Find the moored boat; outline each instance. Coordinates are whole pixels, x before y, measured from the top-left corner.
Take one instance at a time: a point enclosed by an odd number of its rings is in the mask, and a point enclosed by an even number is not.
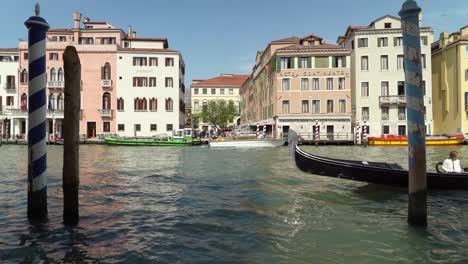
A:
[[[408,187],[408,171],[404,169],[399,165],[394,163],[376,162],[358,161],[335,159],[322,157],[305,152],[297,144],[295,147],[295,161],[298,168],[302,171],[321,176],[325,176],[370,183],[404,187]],[[427,172],[427,185],[428,189],[455,189],[468,190],[468,173],[443,173]]]
[[[179,129],[174,131],[174,133],[172,137],[165,136],[147,137],[105,137],[106,143],[110,145],[137,146],[186,146],[201,145],[201,140],[193,137],[192,130],[190,129]]]
[[[368,137],[368,145],[385,146],[408,146],[408,136],[403,136],[385,135],[378,137]],[[456,135],[429,136],[426,137],[426,145],[430,146],[453,145],[459,145],[463,144],[465,139],[463,134],[458,134]]]
[[[209,142],[210,147],[222,147],[241,148],[247,148],[268,147],[275,147],[284,145],[284,140],[220,140],[218,141],[213,141]]]

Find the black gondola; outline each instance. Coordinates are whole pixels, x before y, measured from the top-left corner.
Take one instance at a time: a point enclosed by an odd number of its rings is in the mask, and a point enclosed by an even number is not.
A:
[[[302,171],[317,175],[339,178],[370,183],[404,187],[408,187],[408,171],[404,169],[399,165],[394,163],[355,161],[326,158],[304,152],[297,144],[295,147],[295,161],[298,168]],[[428,189],[451,189],[468,190],[468,173],[441,173],[427,172],[427,183]]]

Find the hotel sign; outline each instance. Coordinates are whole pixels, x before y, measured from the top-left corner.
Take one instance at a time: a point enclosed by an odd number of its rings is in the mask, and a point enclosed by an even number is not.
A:
[[[301,72],[295,71],[281,71],[279,74],[280,77],[307,77],[334,76],[350,76],[350,72],[349,71],[337,70],[330,70],[328,71],[299,71]]]

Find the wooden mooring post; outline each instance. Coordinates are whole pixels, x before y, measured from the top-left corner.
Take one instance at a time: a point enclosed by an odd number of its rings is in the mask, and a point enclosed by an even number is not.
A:
[[[79,202],[78,198],[79,184],[79,145],[80,105],[81,64],[75,47],[69,45],[65,50],[63,57],[65,77],[65,97],[63,129],[64,133],[63,180],[64,207],[63,212],[63,220],[65,224],[76,225],[79,221]]]
[[[46,46],[46,36],[49,26],[45,19],[39,16],[41,11],[38,3],[35,7],[35,16],[30,17],[24,24],[28,29],[28,57],[29,71],[28,94],[28,158],[28,204],[27,215],[30,220],[42,222],[47,220],[47,180],[46,169],[47,161],[46,144],[47,140],[46,135]]]
[[[409,179],[409,184],[408,221],[410,225],[421,226],[427,226],[427,189],[426,166],[425,124],[424,123],[424,105],[422,83],[421,50],[419,16],[421,9],[414,0],[406,0],[399,14],[401,18],[403,37],[404,59],[404,66],[406,90],[407,111],[408,115],[407,123],[408,131]]]

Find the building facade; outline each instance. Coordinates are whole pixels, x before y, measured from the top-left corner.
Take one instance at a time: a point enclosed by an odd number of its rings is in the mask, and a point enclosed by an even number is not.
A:
[[[7,48],[5,49],[0,49],[0,122],[1,120],[0,129],[0,137],[5,139],[10,138],[14,135],[16,131],[20,131],[21,127],[15,122],[13,110],[18,108],[18,99],[19,69],[19,52],[17,48]]]
[[[433,98],[434,132],[438,134],[445,133],[455,133],[460,132],[464,133],[468,132],[468,25],[451,34],[445,32],[441,33],[439,41],[435,42],[432,47],[432,56]]]
[[[352,50],[351,58],[352,80],[352,111],[353,127],[358,121],[362,127],[365,119],[367,127],[367,133],[372,136],[377,136],[389,134],[400,135],[407,135],[405,84],[405,77],[403,67],[403,44],[400,18],[389,16],[385,16],[375,20],[368,26],[349,26],[345,35],[338,38],[338,44]],[[428,27],[421,27],[421,60],[423,68],[423,81],[424,93],[426,134],[433,134],[432,101],[431,49],[430,45],[433,41],[433,30]]]
[[[210,100],[218,100],[233,101],[237,109],[239,109],[240,101],[239,90],[248,77],[247,75],[223,74],[222,75],[206,80],[193,80],[191,87],[191,97],[192,113],[196,114],[201,112],[204,105],[207,105]],[[201,120],[200,120],[198,128],[206,130],[214,129],[211,125]],[[237,125],[238,116],[227,126],[233,127]]]
[[[262,51],[257,53],[256,63],[250,76],[241,89],[241,123],[253,127],[267,123],[267,133],[271,133],[276,137],[284,136],[291,129],[305,137],[313,135],[315,127],[322,134],[330,138],[337,135],[344,136],[351,136],[351,70],[350,49],[336,45],[324,43],[322,37],[311,35],[302,38],[294,37],[273,41]]]
[[[117,88],[117,134],[124,136],[153,136],[159,134],[171,134],[174,129],[183,128],[185,108],[184,97],[185,90],[184,81],[185,65],[181,55],[178,51],[168,49],[168,43],[166,39],[128,37],[124,41],[126,48],[119,49],[117,53]]]
[[[136,120],[147,120],[163,127],[161,122],[173,123],[175,129],[183,124],[183,110],[179,111],[180,99],[184,95],[183,62],[179,53],[168,49],[167,39],[136,38],[136,33],[129,29],[128,33],[106,22],[95,22],[85,17],[82,22],[82,14],[73,12],[74,28],[52,28],[47,32],[46,43],[47,131],[49,139],[62,138],[62,123],[64,112],[64,90],[65,86],[63,62],[63,54],[67,46],[74,46],[77,50],[81,65],[81,102],[80,133],[82,138],[100,138],[110,134],[115,134],[145,136],[154,135],[146,122],[141,124],[145,130],[135,134]],[[28,48],[27,41],[20,41],[18,50],[19,62],[17,69],[19,83],[16,93],[19,103],[14,107],[2,112],[3,115],[8,116],[11,123],[12,130],[10,138],[27,138],[28,74]],[[147,88],[149,81],[148,76],[154,74],[154,68],[142,65],[136,70],[134,57],[154,56],[161,60],[165,60],[167,54],[171,54],[173,58],[171,70],[159,70],[163,67],[156,66],[158,74],[159,85],[164,83],[162,75],[167,75],[173,78],[172,92],[168,89],[164,90],[162,85],[157,92],[141,89],[140,85],[143,81]],[[163,114],[158,112],[152,112],[140,113],[134,105],[135,98],[156,98],[156,92],[159,97],[174,98],[174,111],[168,111]],[[119,131],[118,122],[128,129]],[[134,79],[138,79],[138,85],[134,85]],[[121,110],[117,110],[118,106],[122,106]],[[149,105],[148,101],[145,106]]]

